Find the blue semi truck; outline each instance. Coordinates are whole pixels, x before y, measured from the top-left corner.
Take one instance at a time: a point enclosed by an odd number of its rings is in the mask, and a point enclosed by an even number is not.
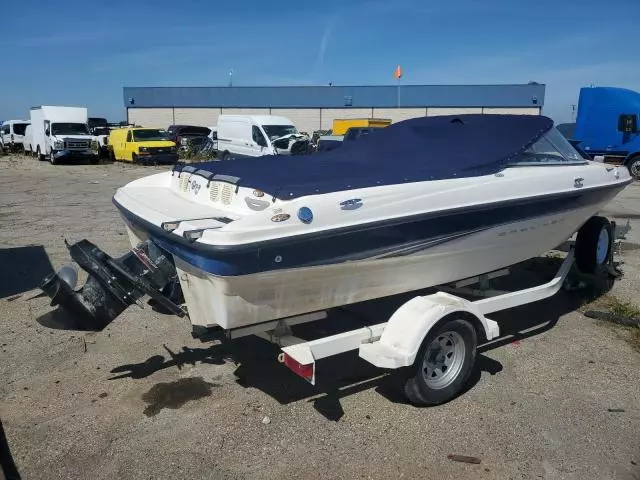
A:
[[[577,117],[574,131],[570,139],[592,158],[599,156],[604,157],[605,162],[626,165],[634,179],[640,180],[640,93],[628,89],[609,87],[588,87],[580,89]]]

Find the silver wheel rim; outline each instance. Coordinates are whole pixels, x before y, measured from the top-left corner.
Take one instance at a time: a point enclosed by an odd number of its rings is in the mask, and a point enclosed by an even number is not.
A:
[[[640,178],[640,160],[636,160],[631,163],[630,168],[631,173],[634,178]]]
[[[438,335],[429,345],[426,350],[423,361],[422,374],[425,382],[427,386],[433,389],[441,389],[450,385],[458,376],[462,368],[465,358],[465,344],[463,338],[459,333],[452,331],[447,331]]]
[[[599,235],[596,248],[596,260],[598,265],[603,264],[606,260],[609,248],[609,234],[608,229],[602,228]]]

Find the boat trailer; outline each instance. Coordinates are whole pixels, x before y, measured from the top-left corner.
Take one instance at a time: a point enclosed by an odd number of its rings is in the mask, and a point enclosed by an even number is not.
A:
[[[297,325],[327,318],[327,312],[315,312],[232,329],[194,327],[193,336],[204,341],[221,338],[228,340],[255,334],[283,348],[277,360],[312,384],[316,384],[316,364],[318,360],[357,349],[360,357],[377,367],[406,372],[404,392],[412,403],[423,406],[440,404],[450,400],[462,391],[473,368],[478,344],[494,342],[500,335],[499,324],[485,315],[552,297],[562,288],[576,260],[594,258],[605,248],[606,256],[592,275],[604,277],[611,281],[621,274],[613,262],[614,242],[619,235],[614,223],[600,217],[591,217],[609,234],[604,237],[598,229],[582,228],[576,240],[566,243],[567,254],[555,276],[545,284],[510,292],[490,290],[485,287],[488,280],[509,274],[508,268],[438,287],[436,293],[413,297],[394,312],[388,321],[308,341],[295,337],[290,328]],[[183,300],[173,259],[151,241],[145,242],[118,258],[112,258],[89,241],[83,240],[68,247],[73,260],[88,273],[88,280],[81,289],[76,290],[77,270],[68,266],[44,278],[41,288],[51,299],[51,305],[59,305],[79,320],[85,329],[102,330],[130,305],[137,304],[147,294],[156,307],[167,313],[183,317],[188,313],[181,305]],[[461,295],[485,297],[470,301]],[[480,283],[481,289],[468,288]],[[587,242],[583,238],[599,239]],[[603,238],[609,244],[601,246]]]

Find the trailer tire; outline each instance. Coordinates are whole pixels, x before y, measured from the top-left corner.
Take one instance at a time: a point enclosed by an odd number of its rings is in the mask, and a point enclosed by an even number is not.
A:
[[[611,239],[613,234],[613,230],[611,224],[606,218],[599,216],[592,217],[582,226],[578,232],[575,245],[575,261],[579,271],[586,274],[591,274],[596,273],[609,261],[611,253]]]
[[[625,164],[634,180],[640,180],[640,155],[635,155],[628,160]]]
[[[404,393],[411,403],[417,406],[434,406],[450,401],[462,391],[472,371],[475,362],[477,342],[477,333],[471,322],[457,314],[446,317],[427,334],[421,346],[404,387]]]

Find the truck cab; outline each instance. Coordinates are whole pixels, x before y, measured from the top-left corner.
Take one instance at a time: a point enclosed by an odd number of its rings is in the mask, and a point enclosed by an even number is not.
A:
[[[578,106],[578,111],[573,139],[578,145],[585,152],[592,158],[599,156],[604,157],[605,162],[626,165],[635,180],[640,180],[640,93],[628,89],[609,87],[590,87],[581,89]]]
[[[166,131],[153,128],[127,127],[112,129],[109,135],[108,144],[109,155],[113,161],[123,161],[136,163],[155,164],[172,164],[177,162],[178,158],[176,144],[168,139],[168,135]]]

